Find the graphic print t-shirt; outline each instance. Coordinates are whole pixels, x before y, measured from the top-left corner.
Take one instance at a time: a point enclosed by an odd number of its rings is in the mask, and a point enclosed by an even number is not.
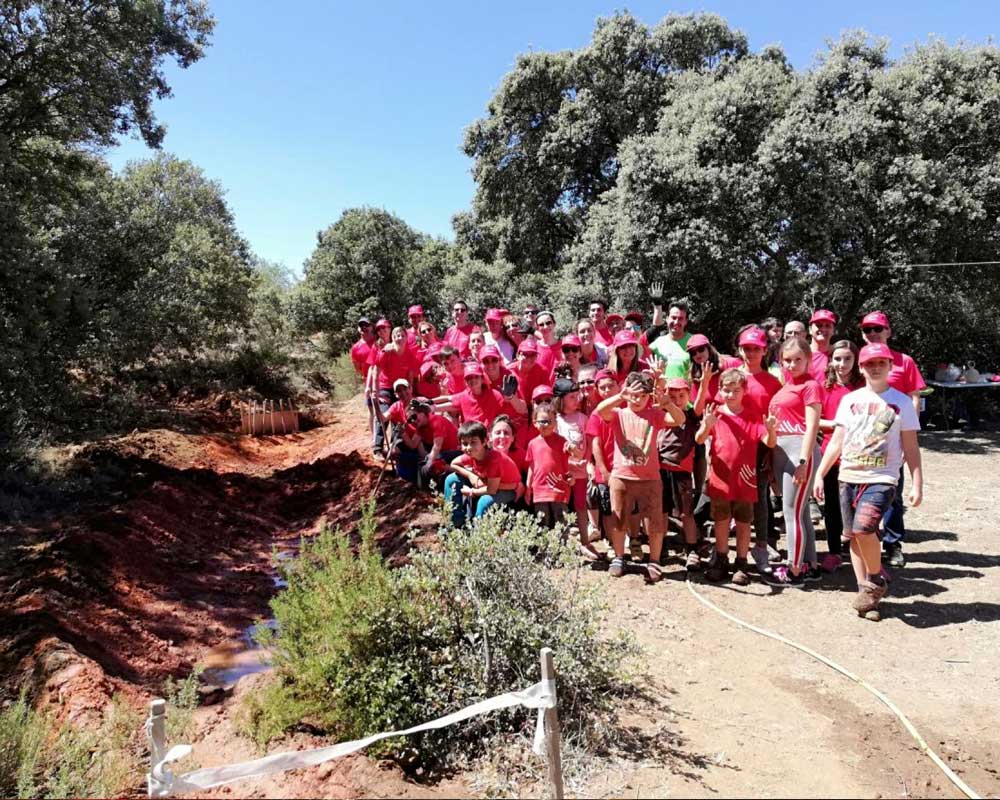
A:
[[[616,409],[610,423],[615,442],[615,448],[612,471],[614,477],[633,480],[659,480],[659,460],[657,448],[657,436],[659,431],[666,426],[665,413],[660,409],[648,405],[638,414],[627,407]]]
[[[903,460],[901,431],[919,431],[920,425],[910,397],[891,387],[879,395],[866,387],[847,394],[840,402],[834,421],[837,426],[845,428],[839,479],[844,482],[857,484],[880,483],[896,485]]]

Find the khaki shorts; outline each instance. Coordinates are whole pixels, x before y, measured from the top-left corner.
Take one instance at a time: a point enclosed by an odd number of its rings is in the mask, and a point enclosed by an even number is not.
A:
[[[616,530],[625,530],[633,513],[637,514],[644,522],[647,535],[661,535],[664,531],[664,519],[662,507],[662,483],[659,479],[653,480],[627,480],[612,476],[609,481],[609,487],[611,499],[612,523]]]
[[[715,498],[711,498],[711,515],[713,520],[732,518],[739,523],[751,523],[753,520],[753,504],[746,501],[739,501]]]

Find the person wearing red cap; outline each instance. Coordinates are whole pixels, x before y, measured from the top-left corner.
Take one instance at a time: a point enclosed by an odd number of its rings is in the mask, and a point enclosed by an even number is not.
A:
[[[917,434],[920,428],[918,413],[906,394],[890,386],[889,380],[894,364],[893,354],[885,343],[867,344],[860,350],[858,360],[866,385],[846,395],[838,406],[834,433],[813,483],[813,491],[821,501],[825,496],[824,477],[839,457],[839,499],[845,530],[844,535],[850,542],[852,563],[858,583],[858,594],[852,605],[859,615],[874,620],[880,619],[878,606],[889,587],[881,572],[880,549],[877,536],[881,519],[889,510],[899,486],[899,475],[905,461],[910,470],[911,486],[908,501],[913,508],[919,506],[923,498],[922,464]]]
[[[466,358],[470,356],[469,343],[469,337],[475,327],[468,319],[468,305],[462,300],[458,300],[453,303],[452,314],[454,325],[448,328],[443,337],[443,342],[455,348],[461,358]]]
[[[464,367],[464,381],[466,388],[460,392],[435,399],[436,410],[440,413],[457,413],[462,422],[478,421],[488,428],[499,414],[512,412],[501,393],[495,389],[488,388],[484,380],[485,374],[481,365],[472,362]]]
[[[630,373],[649,369],[649,364],[643,360],[639,358],[639,344],[638,339],[633,331],[619,331],[612,342],[609,352],[609,363],[608,367],[615,375],[618,382],[622,384]]]
[[[379,318],[375,324],[375,331],[379,341],[379,349],[389,344],[391,340],[392,324],[387,318]]]
[[[691,364],[690,356],[687,350],[687,344],[690,337],[686,330],[689,320],[689,308],[684,300],[675,300],[670,303],[665,327],[666,333],[663,325],[654,325],[646,332],[650,351],[665,362],[664,375],[669,378],[674,377],[688,378]]]
[[[740,369],[731,368],[723,372],[720,381],[723,405],[710,404],[706,409],[695,442],[703,443],[711,436],[711,466],[707,483],[707,493],[711,501],[711,510],[714,527],[716,557],[705,576],[712,582],[722,582],[729,578],[728,544],[731,520],[735,522],[737,555],[733,566],[732,581],[738,585],[749,585],[748,560],[751,537],[750,525],[753,518],[753,504],[757,501],[759,477],[756,466],[758,443],[770,448],[775,446],[778,418],[771,413],[764,419],[743,406],[747,377]]]
[[[757,326],[751,325],[745,327],[738,336],[737,347],[740,357],[738,365],[747,377],[743,404],[754,418],[762,420],[767,413],[772,399],[781,388],[781,381],[765,369],[765,360],[770,341],[766,332]],[[777,558],[776,546],[777,540],[773,511],[770,504],[769,489],[773,450],[761,443],[757,451],[758,496],[754,503],[754,544],[751,554],[759,573],[763,575],[770,570],[771,552]],[[723,366],[732,366],[726,362]]]
[[[397,327],[392,330],[392,343],[377,351],[369,375],[369,384],[374,389],[373,397],[377,396],[382,415],[386,414],[389,408],[396,399],[393,388],[394,382],[403,378],[410,386],[414,386],[419,367],[415,354],[408,346],[405,327]],[[385,431],[383,425],[377,424],[376,429],[375,446],[374,450],[376,458],[384,457]]]
[[[890,510],[883,521],[883,531],[882,542],[887,562],[891,567],[905,567],[902,545],[905,535],[903,496],[904,484],[903,472],[900,468],[898,490]],[[915,411],[919,417],[921,391],[926,388],[926,384],[914,360],[909,355],[890,349],[892,360],[892,366],[889,377],[889,386],[909,396]],[[883,344],[887,346],[892,333],[888,317],[883,311],[875,311],[868,314],[862,319],[861,327],[864,340],[869,344]]]
[[[516,419],[523,419],[527,413],[527,405],[517,394],[518,381],[502,363],[498,349],[492,345],[485,345],[481,351],[481,363],[486,381],[489,387],[500,391],[514,413]]]
[[[536,319],[536,342],[538,349],[538,364],[550,374],[561,356],[561,342],[556,336],[556,324],[554,314],[550,311],[540,311]]]
[[[607,316],[607,303],[599,298],[591,301],[588,307],[588,317],[593,327],[595,340],[605,347],[610,346],[613,340],[614,333],[608,329]]]
[[[614,335],[626,328],[624,318],[621,314],[615,313],[607,314],[606,320],[609,332],[612,336],[612,342]]]
[[[412,305],[408,308],[407,315],[410,322],[410,326],[407,330],[408,343],[411,348],[416,349],[418,341],[420,324],[424,318],[424,308],[420,305]]]
[[[685,421],[683,411],[670,403],[668,395],[655,389],[660,375],[655,370],[653,376],[638,372],[630,372],[621,394],[603,400],[593,412],[610,424],[615,440],[615,450],[609,486],[613,519],[612,543],[615,553],[608,573],[613,577],[621,577],[624,572],[625,534],[635,505],[642,520],[649,540],[650,558],[646,571],[648,582],[655,583],[662,578],[660,560],[665,530],[662,503],[662,485],[659,472],[659,460],[656,446],[659,430],[668,425],[682,425]],[[634,333],[622,331],[635,338]]]
[[[554,384],[558,372],[558,377],[567,377],[574,381],[577,380],[581,364],[581,343],[579,337],[573,334],[562,337],[561,343],[561,358],[554,367],[549,377]]]
[[[692,407],[690,385],[684,378],[670,378],[665,382],[669,401],[682,410],[685,418],[684,425],[666,427],[659,432],[657,439],[657,448],[660,460],[660,470],[663,487],[663,507],[666,520],[671,516],[680,519],[685,543],[685,567],[690,571],[700,569],[701,563],[697,550],[698,533],[694,515],[693,469],[696,444],[695,437],[701,420]]]
[[[583,318],[577,321],[576,333],[581,345],[581,364],[595,364],[601,369],[607,365],[608,355],[606,347],[597,342],[596,330],[592,321],[588,318]]]
[[[526,403],[531,403],[532,395],[536,387],[548,383],[548,372],[537,363],[538,349],[534,338],[527,338],[518,346],[517,361],[508,368],[510,372],[518,381],[517,392],[519,397]]]
[[[822,401],[822,393],[818,384],[809,374],[811,351],[808,343],[793,336],[782,344],[782,362],[789,379],[772,399],[769,412],[778,419],[778,438],[774,453],[774,473],[782,488],[783,511],[788,551],[788,569],[776,569],[763,577],[771,584],[802,588],[805,581],[821,581],[822,572],[817,562],[815,543],[815,532],[809,511],[812,480],[818,461],[817,439]]]
[[[816,309],[810,317],[810,333],[812,354],[811,358],[810,373],[814,380],[821,383],[825,380],[826,372],[831,352],[831,342],[838,319],[837,315],[826,309]]]
[[[446,374],[442,366],[433,360],[427,360],[419,366],[416,388],[417,395],[430,399],[438,398],[442,392],[441,382],[446,379]]]

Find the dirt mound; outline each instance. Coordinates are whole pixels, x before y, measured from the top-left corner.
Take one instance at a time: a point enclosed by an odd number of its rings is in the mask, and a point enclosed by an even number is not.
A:
[[[40,524],[0,529],[0,673],[6,695],[26,678],[39,688],[68,665],[76,665],[56,689],[77,696],[81,709],[94,705],[86,698],[131,686],[155,690],[169,674],[185,673],[207,648],[234,636],[265,611],[274,588],[271,554],[273,545],[316,532],[324,523],[352,531],[361,500],[371,494],[379,477],[378,469],[356,453],[328,452],[309,463],[275,470],[296,446],[292,441],[270,446],[264,440],[231,441],[232,448],[245,446],[267,456],[248,461],[250,473],[219,469],[221,457],[195,436],[136,434],[101,448],[89,448],[80,455],[91,467],[117,477],[113,497],[122,498],[97,510]],[[423,525],[425,537],[433,537],[434,517],[428,513],[429,497],[387,473],[379,490],[379,545],[393,563],[405,560],[410,544],[405,532],[412,524]],[[314,452],[331,449],[330,432],[309,431]],[[216,468],[178,468],[188,449],[201,454],[200,462]],[[53,662],[53,649],[64,655]]]

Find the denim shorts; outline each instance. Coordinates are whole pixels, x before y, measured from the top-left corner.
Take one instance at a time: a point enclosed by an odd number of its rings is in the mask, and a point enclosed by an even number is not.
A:
[[[891,484],[857,484],[840,482],[839,487],[840,506],[844,529],[843,538],[849,540],[857,536],[878,535],[882,519],[885,513],[891,506],[896,493],[896,487]]]

